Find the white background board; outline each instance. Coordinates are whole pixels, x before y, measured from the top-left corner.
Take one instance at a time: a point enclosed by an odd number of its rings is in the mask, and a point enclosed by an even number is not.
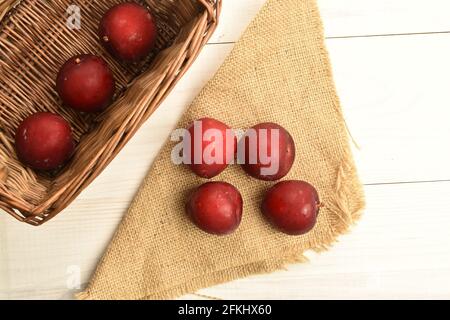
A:
[[[287,270],[268,275],[257,276],[202,290],[200,294],[226,299],[376,298],[450,298],[450,153],[448,144],[450,136],[450,4],[447,0],[319,0],[337,87],[349,128],[360,147],[355,156],[366,191],[368,205],[363,218],[351,234],[343,236],[333,249],[320,255],[310,253],[310,263],[290,266]],[[80,267],[83,285],[87,281],[163,142],[173,128],[182,112],[220,65],[246,26],[263,4],[263,0],[225,0],[221,25],[194,65],[163,105],[99,178],[62,214],[52,222],[38,229],[18,223],[5,214],[0,214],[0,297],[25,299],[42,298],[52,299],[71,298],[72,294],[66,284],[71,265]]]

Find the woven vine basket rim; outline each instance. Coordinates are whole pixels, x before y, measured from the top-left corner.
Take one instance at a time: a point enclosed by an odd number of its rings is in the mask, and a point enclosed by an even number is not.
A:
[[[95,22],[112,4],[130,1],[116,0],[81,0],[77,1],[59,0],[50,1],[36,0],[0,0],[0,122],[0,208],[18,220],[36,226],[44,224],[63,210],[100,174],[159,106],[196,59],[216,28],[221,10],[222,0],[134,0],[147,5],[157,18],[159,34],[157,48],[148,60],[139,65],[125,66],[114,60],[97,45],[93,45]],[[115,101],[104,113],[97,115],[80,115],[63,107],[54,92],[54,75],[62,61],[75,49],[73,42],[77,44],[80,51],[102,55],[111,66],[119,88]],[[37,173],[21,164],[17,159],[14,148],[14,127],[29,114],[38,111],[47,111],[59,113],[71,123],[78,143],[74,158],[61,170],[51,174]],[[63,24],[51,15],[61,14],[69,2],[79,3],[92,19],[84,19],[85,29],[78,33],[63,29]],[[32,101],[24,92],[32,93],[37,102]],[[42,10],[48,10],[47,15],[36,13]],[[95,52],[86,52],[88,48]],[[51,26],[55,31],[48,31]]]

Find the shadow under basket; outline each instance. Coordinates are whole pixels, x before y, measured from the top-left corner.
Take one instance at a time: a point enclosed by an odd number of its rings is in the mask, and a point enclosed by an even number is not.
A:
[[[158,107],[195,60],[217,26],[222,0],[157,0],[135,1],[148,6],[157,22],[159,35],[156,48],[146,61],[132,65],[122,64],[111,57],[102,47],[97,35],[97,29],[101,18],[106,11],[116,4],[130,1],[110,0],[21,0],[0,0],[0,207],[18,220],[37,226],[47,222],[70,204],[109,164],[141,126]],[[51,173],[36,172],[19,162],[14,147],[15,132],[21,121],[32,113],[46,111],[59,114],[71,123],[77,146],[74,156],[62,169]],[[92,53],[103,57],[111,67],[117,83],[117,93],[113,104],[101,114],[81,114],[63,106],[55,91],[55,80],[59,69],[66,60],[75,55],[84,53]],[[80,9],[82,29],[70,29],[67,23],[73,17],[68,14],[70,5],[77,5]]]

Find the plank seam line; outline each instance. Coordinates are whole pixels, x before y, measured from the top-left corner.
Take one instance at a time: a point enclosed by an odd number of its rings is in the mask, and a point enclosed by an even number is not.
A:
[[[343,39],[365,38],[384,37],[406,36],[425,35],[433,35],[446,34],[450,34],[450,31],[437,31],[435,32],[422,32],[406,33],[402,33],[380,34],[359,35],[339,36],[331,36],[325,37],[326,40]],[[234,41],[225,41],[223,42],[208,42],[207,45],[229,45],[237,43]]]
[[[339,36],[330,36],[325,38],[331,40],[336,39],[344,39],[363,38],[384,37],[406,36],[425,35],[430,35],[449,34],[450,32],[450,31],[438,31],[434,32],[421,32],[401,33],[380,34],[359,35]]]
[[[414,184],[421,184],[440,183],[445,183],[450,182],[450,180],[446,179],[442,180],[432,180],[412,181],[404,181],[394,182],[390,182],[382,183],[384,182],[376,183],[366,183],[362,185],[366,186],[375,186],[394,185]]]

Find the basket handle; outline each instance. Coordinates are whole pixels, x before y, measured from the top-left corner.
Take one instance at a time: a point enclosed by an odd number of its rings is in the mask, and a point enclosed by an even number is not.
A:
[[[20,0],[0,0],[0,21],[4,20],[3,19],[10,10],[11,9],[15,6],[16,6],[19,1]]]
[[[213,22],[219,21],[218,20],[220,15],[222,4],[222,0],[198,0],[204,7],[208,14],[208,21]]]

